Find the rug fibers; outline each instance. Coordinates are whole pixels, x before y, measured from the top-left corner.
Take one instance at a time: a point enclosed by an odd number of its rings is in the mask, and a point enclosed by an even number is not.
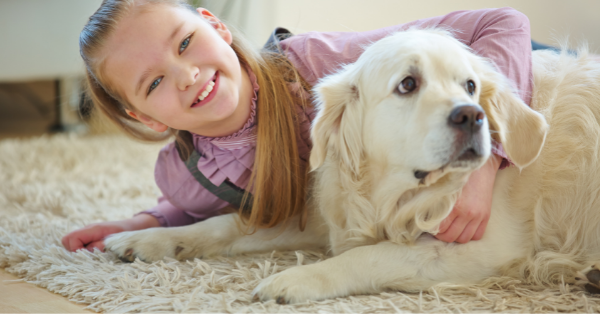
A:
[[[482,284],[469,286],[440,285],[416,295],[391,291],[375,295],[364,295],[291,305],[279,305],[272,302],[251,302],[251,290],[265,277],[296,265],[315,263],[328,257],[323,251],[276,252],[181,262],[169,259],[149,264],[139,261],[130,264],[122,263],[110,253],[81,251],[74,253],[67,252],[59,242],[62,236],[89,223],[126,218],[155,204],[159,192],[153,181],[153,164],[161,145],[138,143],[118,135],[85,136],[68,134],[26,139],[8,139],[0,141],[0,267],[30,283],[43,287],[97,312],[351,312],[355,313],[426,312],[600,312],[600,299],[563,284],[553,288],[530,286],[512,278],[492,278]]]

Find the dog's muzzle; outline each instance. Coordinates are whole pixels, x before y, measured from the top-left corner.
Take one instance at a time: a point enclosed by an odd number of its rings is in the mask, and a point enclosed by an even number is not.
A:
[[[470,167],[478,162],[485,153],[484,146],[482,142],[483,136],[481,132],[485,122],[486,115],[482,108],[476,105],[466,104],[455,107],[450,113],[448,117],[448,124],[451,130],[454,130],[456,136],[453,144],[453,148],[449,154],[443,166],[438,169],[433,170],[426,170],[418,169],[414,171],[414,177],[420,180],[420,184],[429,184],[426,182],[434,182],[445,173],[447,167],[457,168]]]
[[[467,134],[467,135],[471,135],[479,131],[483,125],[485,117],[485,113],[479,106],[471,105],[460,105],[452,110],[448,118],[448,123],[451,127]]]
[[[481,143],[482,137],[480,133],[486,116],[482,108],[478,106],[468,104],[458,106],[452,110],[448,118],[448,123],[450,127],[456,131],[456,139],[455,146],[456,150],[452,159],[457,162],[462,162],[476,160],[484,154]]]

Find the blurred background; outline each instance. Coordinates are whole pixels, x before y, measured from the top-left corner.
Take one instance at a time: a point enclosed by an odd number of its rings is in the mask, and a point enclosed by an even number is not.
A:
[[[82,92],[83,65],[79,57],[78,44],[78,35],[87,18],[97,9],[102,0],[0,0],[0,138],[29,136],[62,131],[85,133],[89,130],[88,110]],[[278,26],[286,27],[296,34],[309,31],[364,31],[442,14],[457,10],[510,6],[526,14],[531,21],[532,39],[547,44],[555,44],[557,39],[569,38],[570,47],[576,47],[581,41],[587,41],[592,52],[600,53],[600,0],[452,0],[430,0],[414,1],[380,0],[190,0],[195,5],[207,8],[228,24],[242,31],[258,49],[265,42],[273,29]]]

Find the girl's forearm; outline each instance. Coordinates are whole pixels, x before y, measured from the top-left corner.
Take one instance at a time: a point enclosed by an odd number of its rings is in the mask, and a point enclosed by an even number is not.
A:
[[[142,213],[131,218],[123,220],[125,230],[128,231],[140,230],[144,229],[156,227],[160,227],[160,223],[159,223],[158,219],[151,215]]]

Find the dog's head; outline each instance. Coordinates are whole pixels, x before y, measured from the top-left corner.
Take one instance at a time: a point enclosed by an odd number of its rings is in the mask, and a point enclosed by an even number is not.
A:
[[[474,55],[469,49],[442,30],[412,30],[395,34],[370,45],[355,63],[348,65],[338,73],[327,77],[316,86],[319,111],[312,128],[313,148],[310,161],[313,170],[322,164],[328,152],[334,154],[353,169],[358,172],[362,159],[381,160],[403,174],[407,182],[422,183],[433,183],[440,174],[453,171],[472,171],[483,164],[491,153],[491,136],[501,142],[511,161],[522,169],[537,159],[543,145],[547,129],[546,122],[540,114],[530,109],[511,89],[505,78],[483,59]]]
[[[484,164],[491,153],[491,138],[501,142],[508,156],[515,165],[522,168],[532,163],[540,153],[547,130],[547,124],[542,116],[528,107],[512,90],[506,78],[500,74],[485,60],[475,55],[464,45],[442,30],[412,30],[394,34],[369,46],[356,62],[346,66],[339,72],[323,79],[316,87],[318,113],[312,128],[313,147],[310,162],[313,170],[320,167],[328,157],[352,172],[354,178],[361,178],[370,164],[379,166],[385,176],[395,176],[395,189],[406,191],[428,187],[451,174],[462,174],[460,184],[464,184],[468,174]],[[427,212],[420,215],[434,218],[437,225],[450,210],[451,206],[434,214]]]

